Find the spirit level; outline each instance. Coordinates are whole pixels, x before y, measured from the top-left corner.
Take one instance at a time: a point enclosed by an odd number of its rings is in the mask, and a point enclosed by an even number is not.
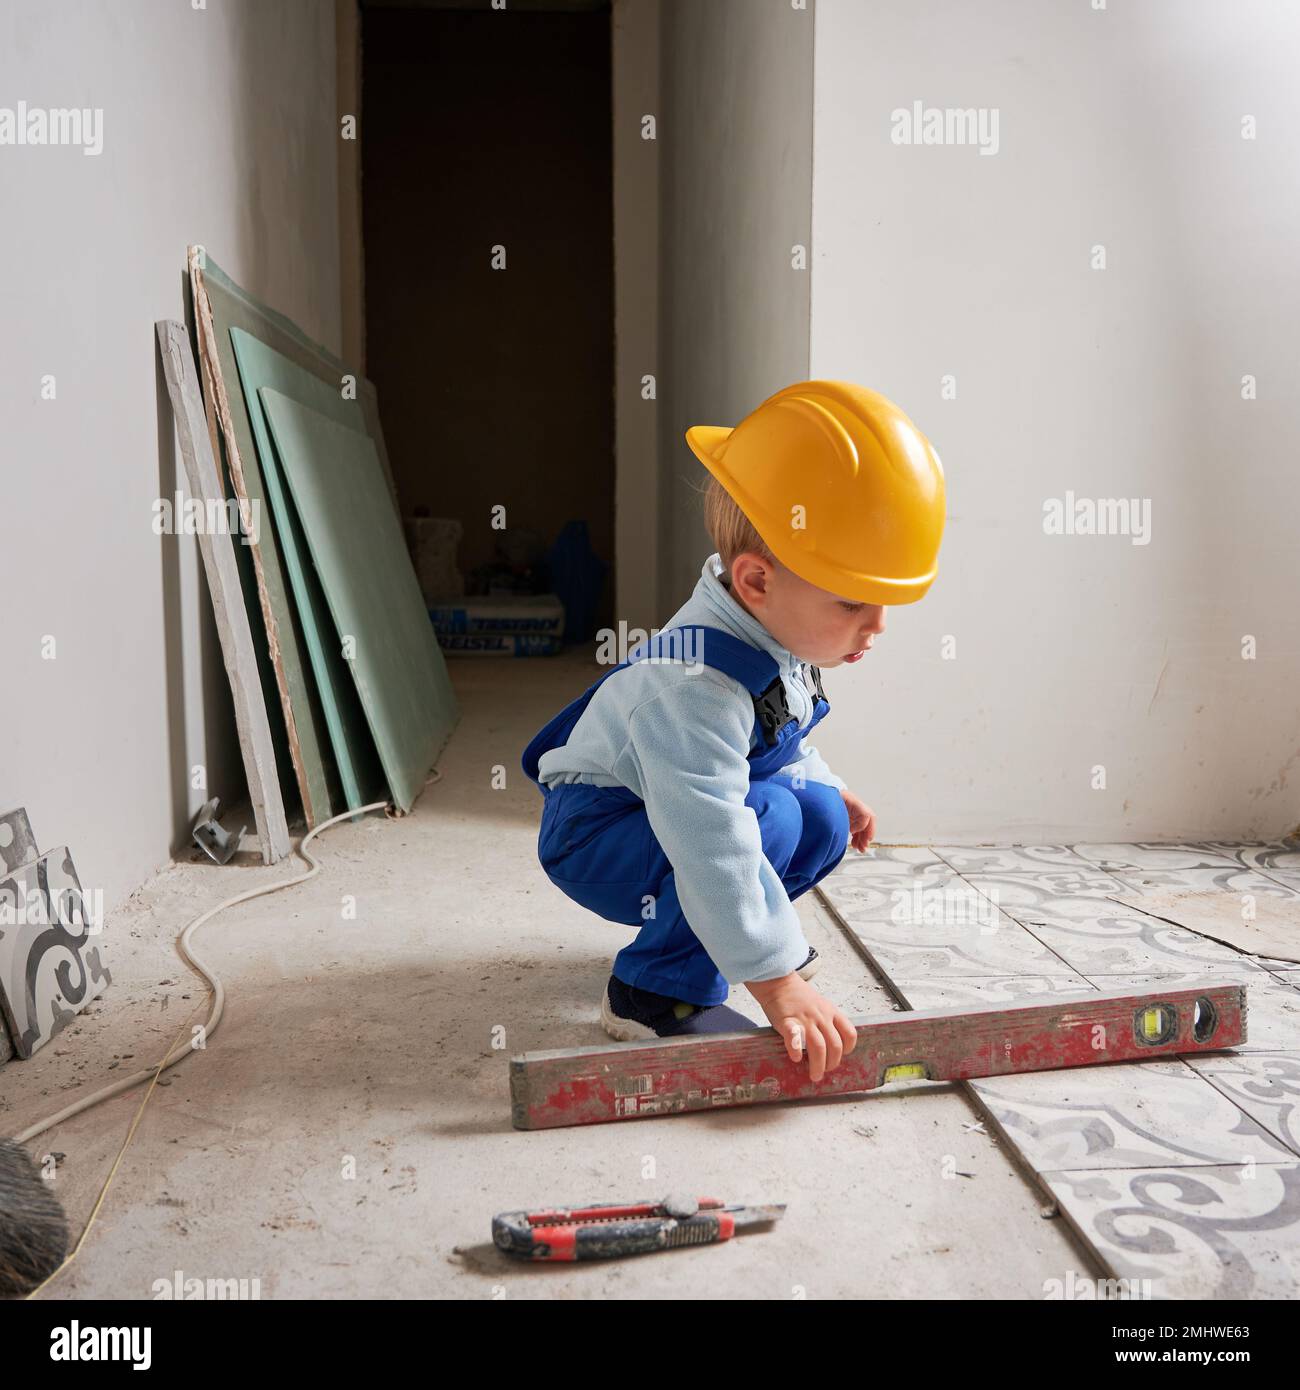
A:
[[[792,1063],[775,1029],[526,1053],[510,1061],[512,1124],[519,1129],[543,1129],[868,1091],[901,1080],[957,1080],[1223,1050],[1246,1040],[1246,985],[1208,983],[1159,993],[1148,989],[1037,996],[982,1007],[915,1011],[855,1019],[856,1048],[816,1084],[810,1080],[807,1058]]]

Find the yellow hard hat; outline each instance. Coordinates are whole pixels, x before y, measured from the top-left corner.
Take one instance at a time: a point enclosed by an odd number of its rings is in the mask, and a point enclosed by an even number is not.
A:
[[[694,453],[738,505],[780,562],[805,580],[841,597],[878,605],[903,605],[922,599],[934,580],[945,517],[945,484],[941,461],[926,438],[901,409],[879,394],[849,382],[818,380],[789,385],[766,400],[734,428],[696,425],[684,436]]]

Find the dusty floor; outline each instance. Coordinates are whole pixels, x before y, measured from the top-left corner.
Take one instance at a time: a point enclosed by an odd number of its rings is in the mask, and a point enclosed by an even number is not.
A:
[[[1040,1215],[1044,1201],[978,1119],[960,1087],[934,1085],[861,1097],[531,1134],[511,1130],[506,1063],[514,1052],[602,1042],[595,1012],[612,957],[631,931],[595,920],[549,885],[534,856],[539,797],[518,766],[521,747],[547,716],[598,676],[591,648],[530,666],[526,685],[512,662],[462,659],[451,665],[464,716],[413,816],[341,825],[317,840],[324,870],[313,882],[228,910],[203,929],[196,945],[227,988],[226,1016],[211,1044],[168,1072],[152,1099],[83,1255],[42,1297],[152,1298],[159,1279],[255,1279],[260,1297],[716,1297],[1043,1298],[1045,1281],[1094,1273],[1063,1222]],[[175,957],[171,940],[192,916],[235,891],[297,872],[297,866],[219,868],[206,862],[171,866],[109,920],[105,942],[115,983],[92,1011],[34,1059],[0,1067],[0,1133],[14,1133],[125,1069],[158,1060],[184,1023],[204,1017],[206,989]],[[508,1262],[489,1243],[492,1214],[537,1205],[647,1199],[682,1190],[789,1206],[778,1227],[716,1247],[581,1267],[527,1267]],[[139,1090],[59,1126],[35,1146],[64,1153],[56,1189],[79,1230],[139,1103]],[[892,1004],[811,893],[799,900],[810,941],[827,959],[817,985],[851,1012],[887,1012]],[[746,993],[731,1002],[761,1018]]]

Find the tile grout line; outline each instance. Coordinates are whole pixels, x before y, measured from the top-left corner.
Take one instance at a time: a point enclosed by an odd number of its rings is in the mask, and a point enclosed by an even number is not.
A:
[[[1272,1133],[1268,1129],[1246,1111],[1236,1097],[1215,1081],[1213,1074],[1199,1072],[1188,1063],[1185,1057],[1179,1057],[1187,1069],[1211,1086],[1236,1107],[1239,1112],[1248,1120],[1264,1129],[1266,1133]],[[1291,1162],[1300,1161],[1300,1144],[1292,1144],[1288,1139],[1277,1136],[1273,1136],[1294,1154]],[[1278,1055],[1300,1060],[1300,1053],[1279,1050]],[[1256,1166],[1277,1166],[1256,1163]],[[1259,1056],[1268,1054],[1241,1054]]]
[[[1107,1278],[1115,1279],[1120,1277],[1053,1192],[1042,1175],[980,1095],[975,1082],[962,1080],[954,1084],[973,1111],[991,1124],[1003,1141],[1000,1147],[1010,1157],[1012,1164],[1033,1191],[1062,1217],[1085,1261]],[[874,961],[854,931],[820,889],[820,885],[814,885],[814,892],[851,947],[886,989],[908,1010],[912,1008],[888,972]],[[1070,968],[1073,975],[1081,973]]]

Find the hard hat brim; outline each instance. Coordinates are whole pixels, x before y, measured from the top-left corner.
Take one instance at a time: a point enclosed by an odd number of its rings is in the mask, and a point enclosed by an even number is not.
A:
[[[699,425],[688,428],[685,436],[688,444],[699,460],[710,468],[714,461],[715,450],[732,434],[732,428]]]

